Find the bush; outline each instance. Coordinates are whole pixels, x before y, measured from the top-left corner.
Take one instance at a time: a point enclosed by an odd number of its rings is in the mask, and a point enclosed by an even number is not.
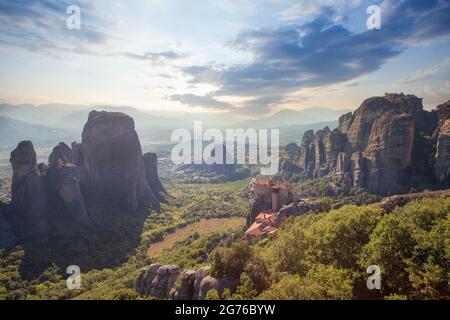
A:
[[[441,200],[432,200],[410,203],[403,207],[395,209],[393,213],[384,217],[375,229],[368,244],[364,247],[360,260],[360,264],[368,265],[373,264],[379,265],[382,271],[382,287],[385,295],[395,294],[400,295],[405,295],[413,299],[425,299],[450,298],[448,279],[450,272],[450,198]]]
[[[301,292],[302,288],[302,284],[301,279],[299,275],[285,275],[279,282],[275,284],[269,289],[261,294],[258,298],[265,300],[302,300]]]
[[[332,266],[316,265],[307,274],[303,279],[297,275],[286,275],[277,283],[268,290],[259,295],[261,299],[286,300],[327,300],[331,299],[335,300],[352,299],[352,279],[349,271],[344,269],[340,269]]]
[[[354,268],[357,264],[360,251],[363,246],[369,242],[369,237],[382,215],[382,210],[374,206],[361,207],[351,206],[346,206],[342,208],[318,215],[310,215],[302,216],[292,220],[287,220],[285,228],[269,248],[269,252],[266,256],[276,270],[303,275],[316,264],[333,265],[339,268]]]
[[[240,277],[243,271],[247,261],[252,255],[252,249],[246,241],[242,240],[238,240],[233,243],[230,248],[225,247],[221,247],[217,249],[214,253],[213,258],[213,262],[211,272],[212,276],[219,278],[224,278],[232,280],[238,280]]]
[[[212,289],[208,291],[205,298],[207,300],[220,300],[220,297],[218,291],[216,289]]]

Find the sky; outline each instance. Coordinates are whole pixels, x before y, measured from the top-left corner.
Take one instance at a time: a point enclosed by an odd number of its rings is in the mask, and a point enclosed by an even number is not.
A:
[[[382,95],[386,92],[401,92],[415,94],[424,99],[424,105],[429,108],[450,100],[450,0],[387,0],[383,1],[341,0],[296,1],[288,0],[97,0],[93,1],[73,0],[0,0],[0,101],[10,103],[60,103],[92,105],[132,106],[144,110],[212,112],[233,114],[243,118],[267,115],[282,109],[302,109],[316,106],[335,109],[355,109],[368,97]],[[369,5],[378,5],[381,13],[381,29],[368,29],[366,22],[370,15],[367,11]],[[81,29],[67,29],[66,21],[71,15],[65,11],[73,4],[80,8]]]

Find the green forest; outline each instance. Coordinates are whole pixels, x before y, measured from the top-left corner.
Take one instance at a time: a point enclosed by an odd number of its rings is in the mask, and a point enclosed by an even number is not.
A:
[[[134,289],[134,281],[142,268],[154,262],[170,264],[175,263],[182,268],[195,268],[210,264],[212,276],[236,281],[238,285],[232,290],[227,289],[220,295],[212,289],[206,298],[214,299],[450,299],[448,280],[450,276],[450,199],[415,201],[386,214],[377,204],[357,206],[349,205],[320,214],[308,214],[287,219],[276,236],[262,240],[252,245],[240,239],[245,228],[235,229],[233,238],[229,239],[229,233],[219,232],[202,235],[195,233],[186,239],[176,242],[173,247],[152,258],[146,254],[150,244],[162,240],[166,234],[200,219],[237,216],[245,216],[248,209],[247,188],[248,179],[219,185],[180,185],[169,187],[170,198],[160,212],[150,212],[144,226],[139,245],[123,264],[115,268],[93,269],[82,273],[82,290],[67,290],[65,280],[67,276],[59,265],[53,264],[38,276],[32,279],[23,279],[22,266],[25,253],[21,247],[11,251],[0,251],[0,299],[153,299],[138,295]],[[367,268],[373,265],[379,266],[381,273],[381,290],[368,290],[366,283],[368,277]]]

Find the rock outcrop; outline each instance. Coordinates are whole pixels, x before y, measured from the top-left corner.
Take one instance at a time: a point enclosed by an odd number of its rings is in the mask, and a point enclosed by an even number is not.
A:
[[[36,154],[33,145],[31,141],[21,141],[18,146],[11,154],[10,160],[13,171],[13,175],[11,193],[11,202],[7,209],[7,218],[10,223],[12,229],[19,241],[24,241],[36,238],[47,238],[49,232],[47,202],[47,195],[45,187],[36,162]]]
[[[388,213],[392,212],[395,208],[399,206],[403,206],[410,202],[417,201],[424,199],[429,199],[450,198],[450,190],[441,190],[437,191],[427,191],[419,193],[405,194],[392,196],[385,199],[378,205]]]
[[[196,271],[192,270],[186,270],[182,272],[175,285],[171,290],[169,294],[169,299],[174,300],[188,300],[193,298],[194,294],[194,286],[196,275]]]
[[[156,275],[153,279],[151,285],[150,295],[161,298],[169,298],[170,293],[176,282],[180,274],[180,270],[178,266],[172,265],[164,265],[159,268]]]
[[[443,123],[439,130],[439,135],[437,141],[435,161],[435,169],[436,179],[441,183],[445,182],[450,180],[450,118]]]
[[[167,265],[153,264],[146,268],[142,269],[135,282],[135,291],[142,295],[151,296],[163,299],[178,300],[204,300],[209,290],[215,289],[221,294],[226,287],[232,289],[236,287],[237,282],[224,279],[216,279],[210,275],[210,266],[206,266],[201,268],[196,271],[192,270],[187,270],[180,272],[180,269],[175,265]]]
[[[326,209],[321,202],[317,200],[301,199],[301,200],[282,207],[279,211],[277,218],[277,223],[276,221],[277,226],[281,225],[283,221],[289,217],[293,216],[295,217],[309,213],[320,213],[326,211]]]
[[[142,155],[141,146],[134,125],[133,119],[122,113],[98,112],[92,111],[83,131],[81,144],[74,142],[70,147],[64,143],[58,144],[49,156],[48,164],[37,164],[36,153],[31,141],[22,141],[11,154],[11,164],[13,171],[11,194],[11,204],[2,206],[0,217],[0,248],[14,242],[23,243],[37,238],[46,240],[49,235],[49,217],[54,216],[67,217],[71,223],[80,226],[91,225],[91,219],[87,209],[90,205],[99,208],[118,208],[127,213],[145,212],[150,207],[159,208],[159,199],[163,200],[164,188],[160,182],[157,170],[157,158],[155,154]]]
[[[375,194],[385,195],[407,191],[414,187],[449,183],[449,133],[450,101],[430,112],[423,110],[422,100],[413,95],[395,94],[387,94],[383,97],[377,97],[366,99],[355,112],[342,115],[339,120],[339,127],[332,131],[327,127],[317,132],[307,131],[304,135],[300,148],[300,155],[291,161],[290,166],[281,167],[284,173],[296,163],[298,170],[293,172],[308,180],[330,175],[339,183],[349,188],[364,189]]]
[[[53,149],[53,151],[49,157],[49,166],[47,172],[49,182],[48,186],[49,190],[49,194],[59,199],[63,204],[65,210],[74,222],[85,225],[90,224],[90,219],[87,212],[82,192],[80,186],[80,175],[78,167],[73,162],[73,153],[71,148],[64,143],[61,143]]]
[[[194,291],[193,300],[200,300],[199,298],[201,289],[201,285],[202,281],[205,277],[209,276],[211,271],[211,267],[210,266],[206,266],[197,270],[195,275],[194,286]]]
[[[147,182],[151,190],[154,195],[160,202],[164,202],[165,200],[164,196],[163,196],[166,192],[160,180],[158,172],[158,164],[157,155],[154,153],[147,153],[143,155],[143,157],[145,170],[146,174]]]
[[[158,205],[158,201],[149,186],[146,177],[143,155],[133,119],[126,114],[120,113],[92,111],[82,133],[82,149],[84,161],[84,166],[87,172],[86,190],[88,194],[114,204],[133,213],[139,208],[151,205]]]

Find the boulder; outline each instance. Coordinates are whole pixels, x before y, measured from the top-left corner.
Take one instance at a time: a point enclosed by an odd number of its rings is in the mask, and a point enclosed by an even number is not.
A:
[[[219,296],[222,296],[224,290],[227,288],[233,291],[234,291],[239,282],[238,280],[218,279],[211,276],[206,276],[201,282],[198,296],[198,300],[205,300],[209,291],[214,289],[218,292]]]
[[[216,291],[220,294],[219,295],[223,293],[223,289],[219,280],[211,276],[207,276],[202,279],[202,280],[200,284],[199,293],[197,299],[200,300],[205,300],[206,297],[208,292],[213,289],[218,290]]]
[[[159,268],[156,276],[153,280],[151,286],[151,290],[150,295],[161,298],[169,298],[170,292],[174,286],[177,279],[180,273],[180,271],[178,267],[174,265],[164,265]]]
[[[141,272],[142,277],[140,281],[135,284],[138,288],[137,292],[138,291],[140,294],[146,295],[150,295],[152,287],[152,283],[154,279],[157,275],[158,271],[161,266],[160,264],[151,264],[150,267],[143,272]]]
[[[195,275],[194,288],[193,300],[199,300],[200,289],[201,287],[201,283],[204,278],[210,274],[211,268],[210,266],[206,266],[197,270]]]
[[[181,274],[177,280],[176,285],[172,289],[169,296],[169,299],[178,300],[192,300],[194,293],[194,284],[196,276],[196,271],[192,270],[184,270]]]

